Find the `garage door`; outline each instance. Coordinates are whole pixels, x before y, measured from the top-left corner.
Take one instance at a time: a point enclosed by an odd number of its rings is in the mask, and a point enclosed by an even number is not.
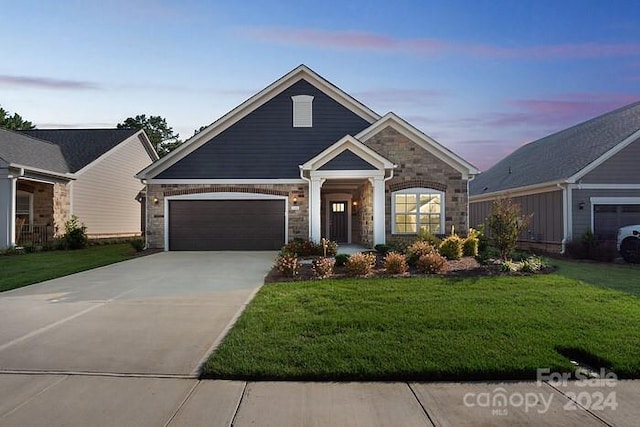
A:
[[[599,204],[594,206],[594,233],[599,239],[606,240],[615,240],[618,228],[628,225],[640,224],[640,205],[621,205]]]
[[[169,200],[169,249],[174,251],[185,250],[203,251],[208,250],[278,250],[283,246],[285,238],[285,204],[283,200]]]

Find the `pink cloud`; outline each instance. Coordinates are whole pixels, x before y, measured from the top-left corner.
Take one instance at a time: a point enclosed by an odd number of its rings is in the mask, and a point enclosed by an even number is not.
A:
[[[476,57],[504,58],[547,59],[619,57],[623,56],[640,56],[640,43],[603,43],[595,42],[575,43],[535,46],[523,46],[509,47],[490,44],[455,42],[446,40],[431,38],[405,39],[374,33],[359,31],[337,31],[306,29],[263,27],[253,27],[242,32],[250,37],[260,41],[280,44],[308,46],[327,49],[348,50],[371,50],[385,52],[401,52],[420,55],[435,55],[452,54]]]

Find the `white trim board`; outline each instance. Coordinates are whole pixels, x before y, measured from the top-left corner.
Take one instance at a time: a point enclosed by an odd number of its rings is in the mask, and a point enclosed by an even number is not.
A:
[[[230,185],[253,184],[306,184],[305,180],[298,178],[291,179],[151,179],[147,180],[147,184],[221,184]]]
[[[567,179],[567,182],[571,183],[575,183],[609,159],[632,143],[639,139],[640,139],[640,130],[638,130],[632,134],[621,142],[616,145],[594,161]]]
[[[519,197],[538,194],[548,192],[558,191],[563,188],[558,185],[565,183],[562,181],[554,181],[556,182],[537,184],[524,187],[520,187],[489,193],[469,196],[469,203],[489,201],[502,197]]]
[[[304,79],[337,102],[368,122],[372,123],[380,118],[379,115],[304,65],[300,65],[220,118],[199,133],[195,135],[169,154],[140,172],[135,176],[140,179],[148,179],[159,174],[221,133],[292,85]]]
[[[403,119],[391,112],[356,135],[355,138],[361,141],[365,141],[374,136],[386,127],[391,127],[433,155],[442,160],[450,166],[462,173],[464,179],[468,179],[470,175],[476,175],[480,171],[474,166]]]
[[[594,221],[595,217],[594,213],[595,205],[640,205],[640,197],[590,197],[590,220],[591,232],[594,232]]]

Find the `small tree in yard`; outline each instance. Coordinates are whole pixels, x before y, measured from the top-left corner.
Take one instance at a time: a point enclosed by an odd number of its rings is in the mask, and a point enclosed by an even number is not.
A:
[[[488,226],[491,232],[494,246],[498,249],[501,259],[507,260],[516,247],[518,238],[520,234],[528,225],[532,215],[522,215],[520,205],[516,204],[509,198],[495,200],[492,206],[492,211],[488,218]]]

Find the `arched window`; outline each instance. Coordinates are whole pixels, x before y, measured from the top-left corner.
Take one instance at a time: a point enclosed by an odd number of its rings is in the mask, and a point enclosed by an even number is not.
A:
[[[417,234],[423,231],[433,234],[444,234],[445,206],[445,193],[438,190],[427,188],[410,188],[393,192],[391,201],[392,209],[392,234]]]

